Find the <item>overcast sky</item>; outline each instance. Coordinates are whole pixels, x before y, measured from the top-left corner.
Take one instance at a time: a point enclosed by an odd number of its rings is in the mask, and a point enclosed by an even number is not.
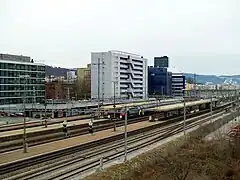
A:
[[[169,56],[171,66],[175,66],[180,70],[184,72],[193,72],[207,74],[240,74],[240,11],[239,11],[240,4],[239,0],[0,0],[0,53],[7,53],[27,55],[38,61],[43,60],[47,64],[72,68],[83,67],[90,62],[90,55],[92,51],[97,51],[120,50],[139,54],[149,59],[149,65],[153,65],[153,57],[165,55]]]

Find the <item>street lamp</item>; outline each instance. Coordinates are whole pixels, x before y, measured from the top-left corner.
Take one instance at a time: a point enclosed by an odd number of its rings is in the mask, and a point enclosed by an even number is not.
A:
[[[23,120],[24,125],[23,134],[23,145],[24,153],[27,153],[27,149],[26,138],[26,101],[25,103],[26,99],[26,83],[28,78],[30,78],[30,76],[28,75],[20,75],[19,78],[25,79],[24,84],[24,90],[23,105],[24,111],[23,116],[24,120],[23,118],[24,122]]]

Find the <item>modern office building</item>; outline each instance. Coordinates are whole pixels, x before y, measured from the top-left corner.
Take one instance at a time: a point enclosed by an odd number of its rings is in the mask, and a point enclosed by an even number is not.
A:
[[[179,96],[183,96],[184,95],[185,83],[186,85],[185,80],[185,75],[184,77],[183,73],[172,73],[172,95],[175,97]]]
[[[167,68],[155,67],[150,66],[149,68],[148,66],[148,92],[150,97],[165,96],[171,96],[172,94],[172,73],[167,71]]]
[[[169,67],[169,60],[168,56],[162,56],[160,57],[154,57],[154,67],[167,68]]]
[[[23,103],[24,96],[27,103],[34,103],[34,102],[38,103],[42,102],[45,98],[45,65],[32,62],[34,61],[30,57],[24,56],[13,55],[5,54],[0,54],[0,105],[4,105],[17,104]]]
[[[120,51],[110,51],[106,52],[93,52],[91,55],[91,98],[94,99],[101,99],[99,100],[111,99],[115,96],[117,98],[125,98],[129,99],[136,98],[146,99],[148,94],[147,72],[148,70],[147,59],[139,55]]]

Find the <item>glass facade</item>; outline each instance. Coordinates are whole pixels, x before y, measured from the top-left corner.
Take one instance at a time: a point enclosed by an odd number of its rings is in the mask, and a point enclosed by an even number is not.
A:
[[[160,95],[171,96],[172,92],[172,74],[171,72],[167,72],[167,68],[161,68],[153,67],[149,67],[148,70],[148,89],[149,95]]]
[[[167,56],[163,56],[161,57],[154,57],[154,67],[167,68],[169,67],[169,58]]]
[[[23,62],[4,60],[0,60],[0,105],[12,104],[16,104],[23,103],[24,92],[26,92],[26,103],[30,103],[34,102],[38,103],[42,102],[45,97],[45,65],[36,64],[29,62]],[[27,79],[26,77],[22,76],[27,76]]]

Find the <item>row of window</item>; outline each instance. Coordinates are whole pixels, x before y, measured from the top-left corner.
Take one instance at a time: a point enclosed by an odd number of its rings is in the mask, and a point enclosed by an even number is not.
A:
[[[44,71],[45,73],[45,66],[31,65],[20,64],[6,63],[1,63],[0,61],[0,69],[20,70],[35,71]]]
[[[17,91],[30,90],[41,91],[45,90],[45,86],[44,85],[38,86],[28,85],[24,86],[24,84],[20,85],[0,85],[0,91]]]
[[[0,70],[0,77],[9,77],[20,78],[18,77],[23,75],[27,75],[31,76],[28,78],[45,78],[45,73],[28,72],[21,71],[23,72],[16,71]]]
[[[0,83],[1,85],[8,84],[21,84],[23,87],[26,83],[26,85],[31,84],[29,85],[36,84],[40,84],[44,85],[45,83],[43,80],[39,79],[15,79],[11,78],[7,79],[0,78]]]
[[[43,91],[35,91],[37,92],[28,91],[24,93],[24,91],[22,92],[1,92],[0,90],[0,98],[2,97],[6,98],[7,97],[25,97],[23,96],[30,97],[28,96],[32,97],[41,96],[45,96],[45,92]]]
[[[10,98],[8,99],[0,99],[0,105],[16,104],[20,104],[23,103],[23,98]],[[36,97],[36,98],[35,102],[38,103],[39,103],[43,102],[44,98],[45,97]],[[27,103],[34,103],[34,99],[32,98],[26,98],[25,101]]]

